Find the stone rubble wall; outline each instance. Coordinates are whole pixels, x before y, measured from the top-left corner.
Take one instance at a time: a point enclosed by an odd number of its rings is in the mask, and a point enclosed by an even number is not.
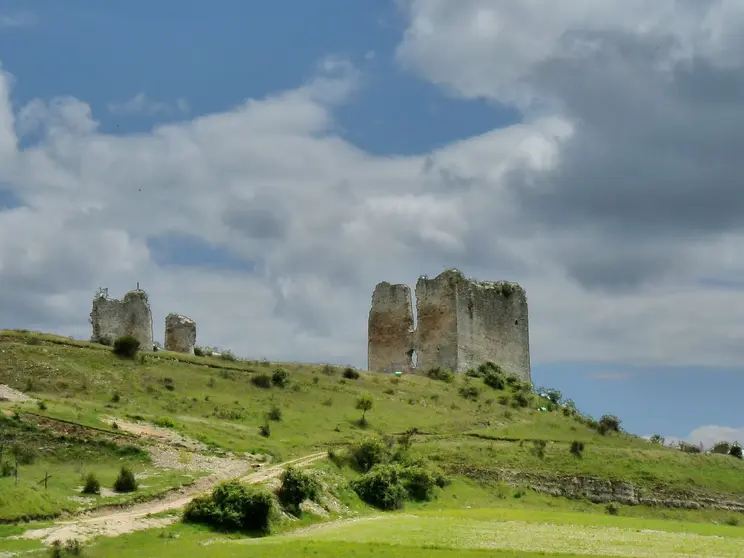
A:
[[[164,350],[188,354],[194,354],[194,348],[196,344],[196,325],[195,321],[185,316],[174,313],[171,313],[166,316],[165,323],[165,329]]]
[[[90,315],[92,327],[92,334],[91,341],[112,343],[118,338],[125,335],[130,335],[139,340],[141,351],[153,351],[153,335],[152,314],[146,292],[142,290],[134,290],[127,293],[122,300],[109,298],[106,290],[103,290],[93,298],[92,310]]]

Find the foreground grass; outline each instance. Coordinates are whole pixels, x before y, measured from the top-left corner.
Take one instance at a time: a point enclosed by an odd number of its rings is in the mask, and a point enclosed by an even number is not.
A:
[[[676,522],[557,512],[538,512],[502,508],[469,510],[444,508],[435,510],[409,510],[397,513],[379,514],[333,522],[265,538],[253,538],[219,535],[199,527],[182,525],[98,541],[85,551],[87,556],[137,556],[143,553],[159,557],[208,555],[218,557],[247,556],[472,556],[640,556],[647,557],[698,556],[739,557],[744,537],[744,529],[735,527],[686,524]]]

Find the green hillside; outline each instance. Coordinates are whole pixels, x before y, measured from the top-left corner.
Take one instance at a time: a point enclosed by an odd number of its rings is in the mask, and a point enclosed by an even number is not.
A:
[[[26,447],[33,456],[20,465],[18,482],[13,474],[0,475],[0,522],[75,514],[81,510],[145,501],[179,486],[186,486],[212,479],[228,480],[265,465],[331,450],[333,455],[344,455],[352,445],[373,436],[391,440],[408,431],[410,460],[422,460],[451,478],[429,503],[408,502],[404,508],[426,514],[440,510],[502,510],[561,510],[606,516],[606,504],[619,501],[622,516],[736,524],[744,504],[736,499],[744,490],[744,461],[731,456],[685,453],[613,429],[612,416],[601,423],[540,395],[514,379],[494,380],[486,367],[478,377],[441,374],[397,377],[329,366],[242,360],[231,356],[189,356],[159,351],[128,359],[115,356],[110,347],[25,331],[4,331],[0,333],[0,384],[33,399],[9,398],[0,401],[0,441],[6,449],[0,459],[9,468]],[[300,526],[342,517],[379,513],[345,487],[360,474],[349,466],[322,461],[316,464],[316,472],[332,480],[341,511],[300,521]],[[133,493],[115,493],[110,488],[123,465],[141,479],[141,488]],[[98,477],[105,490],[94,498],[81,496],[81,487],[90,472]],[[358,536],[353,528],[345,535],[325,534],[311,544],[335,540],[351,545]],[[39,543],[4,538],[0,528],[0,548],[25,549]],[[201,529],[183,526],[184,541],[199,540]],[[134,534],[121,537],[136,546],[151,535]],[[361,423],[360,396],[373,402]],[[366,530],[363,538],[374,546],[384,538]],[[451,529],[465,519],[450,511]],[[389,523],[378,523],[388,531],[396,529]],[[49,474],[46,488],[38,482]],[[106,542],[102,549],[121,543]]]

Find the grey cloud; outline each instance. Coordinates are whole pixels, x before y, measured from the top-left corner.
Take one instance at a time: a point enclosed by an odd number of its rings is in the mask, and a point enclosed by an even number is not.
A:
[[[553,229],[592,230],[593,243],[572,254],[562,252],[569,274],[586,286],[640,284],[674,266],[683,251],[670,249],[670,244],[743,228],[744,222],[744,167],[741,156],[744,151],[744,67],[719,67],[702,58],[679,62],[669,72],[657,69],[656,63],[667,59],[674,42],[645,39],[623,33],[572,33],[564,37],[564,45],[580,37],[598,45],[593,53],[580,57],[556,56],[536,67],[529,80],[540,90],[559,99],[568,118],[575,124],[575,133],[561,148],[559,165],[549,173],[519,169],[509,174],[509,187],[528,220]]]
[[[262,240],[277,240],[283,238],[286,233],[286,224],[281,218],[269,209],[259,207],[255,207],[250,204],[246,203],[241,205],[231,207],[226,209],[223,214],[223,222],[229,227],[253,239]]]

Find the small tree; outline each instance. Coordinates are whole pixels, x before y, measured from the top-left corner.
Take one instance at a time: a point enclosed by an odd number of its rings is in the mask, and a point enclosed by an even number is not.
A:
[[[585,446],[584,442],[580,441],[572,441],[570,449],[571,454],[578,458],[582,457]]]
[[[364,411],[362,417],[360,420],[360,424],[364,425],[367,424],[366,417],[366,412],[373,408],[373,400],[370,394],[361,394],[358,398],[356,404],[356,409]]]
[[[712,453],[720,454],[724,454],[724,455],[729,453],[732,447],[730,443],[726,441],[720,441],[715,444],[711,450]]]
[[[128,468],[125,465],[120,471],[119,475],[115,481],[113,487],[116,492],[120,493],[133,492],[137,490],[137,484],[134,473]]]
[[[600,434],[605,435],[611,432],[620,432],[620,425],[621,421],[617,416],[611,415],[603,415],[600,419],[597,429]]]
[[[101,490],[101,486],[99,481],[93,473],[89,473],[86,477],[85,483],[82,492],[83,494],[94,495],[99,495]]]
[[[741,459],[744,455],[742,448],[738,443],[733,443],[735,444],[732,444],[729,450],[729,455],[730,455],[739,459]]]
[[[650,442],[658,444],[663,446],[665,442],[665,438],[658,434],[655,434],[650,437]]]

